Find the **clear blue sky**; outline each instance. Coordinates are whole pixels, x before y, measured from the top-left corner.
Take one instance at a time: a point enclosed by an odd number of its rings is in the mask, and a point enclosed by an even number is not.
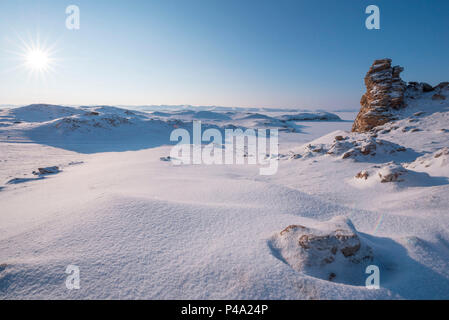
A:
[[[388,57],[406,68],[402,78],[408,81],[417,80],[436,84],[449,78],[449,1],[445,0],[313,0],[270,1],[258,0],[144,0],[70,0],[38,1],[0,0],[0,104],[25,104],[39,102],[66,104],[110,104],[114,105],[173,104],[315,108],[337,109],[358,107],[361,94],[364,90],[363,77],[374,59]],[[54,72],[41,77],[29,77],[27,69],[19,68],[20,39],[35,40],[37,34],[49,44],[55,44],[57,64]],[[81,28],[77,32],[65,29],[65,8],[71,4],[79,5],[81,13]],[[365,8],[370,4],[377,4],[381,11],[381,30],[367,30],[365,26]]]

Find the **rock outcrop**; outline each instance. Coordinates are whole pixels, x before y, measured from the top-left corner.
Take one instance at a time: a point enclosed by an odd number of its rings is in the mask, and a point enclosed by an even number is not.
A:
[[[404,99],[404,95],[406,88],[406,83],[400,78],[400,74],[404,69],[399,66],[391,66],[392,59],[375,60],[365,77],[365,83],[367,90],[361,99],[361,109],[356,119],[352,128],[352,132],[366,132],[377,126],[382,125],[394,119],[392,111],[397,110],[405,106]]]
[[[383,59],[379,60],[375,60],[365,77],[365,84],[367,89],[360,102],[361,108],[353,124],[352,131],[361,133],[370,131],[374,128],[398,119],[402,113],[398,111],[411,103],[414,100],[423,98],[442,103],[448,98],[449,90],[449,82],[443,82],[433,87],[429,84],[424,82],[408,82],[408,85],[401,79],[400,74],[404,69],[399,66],[391,66],[392,59]]]
[[[296,270],[313,276],[332,281],[343,282],[348,282],[344,275],[345,271],[350,274],[361,265],[372,261],[374,257],[372,249],[367,245],[363,241],[349,219],[341,216],[338,216],[328,221],[315,223],[313,226],[291,225],[286,228],[274,237],[273,247],[279,250],[280,255]]]

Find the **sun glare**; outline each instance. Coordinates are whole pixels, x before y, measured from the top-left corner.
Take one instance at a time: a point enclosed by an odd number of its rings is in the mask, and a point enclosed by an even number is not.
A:
[[[26,65],[31,69],[37,71],[45,71],[49,66],[49,57],[47,53],[39,49],[31,49],[26,55]]]
[[[48,46],[46,41],[41,41],[41,40],[38,34],[35,39],[29,38],[27,41],[18,36],[20,43],[17,44],[17,50],[11,51],[18,63],[15,68],[23,70],[28,73],[28,79],[33,79],[46,80],[47,76],[56,72],[56,68],[61,64],[57,62],[61,60],[55,57],[56,52],[55,48],[55,44]]]

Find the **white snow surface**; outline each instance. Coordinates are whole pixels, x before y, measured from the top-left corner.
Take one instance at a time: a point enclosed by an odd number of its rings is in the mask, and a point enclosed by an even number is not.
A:
[[[282,110],[195,109],[187,108],[140,111],[110,107],[65,107],[41,105],[0,110],[0,299],[352,299],[449,299],[449,175],[446,149],[449,139],[449,109],[446,101],[433,101],[425,95],[401,112],[401,119],[386,125],[376,135],[349,133],[355,113],[336,113],[343,121],[286,121],[286,115],[297,115],[302,113]],[[289,225],[318,225],[340,215],[350,220],[365,244],[373,249],[374,263],[380,268],[380,289],[367,289],[364,282],[366,276],[361,268],[347,269],[343,279],[327,280],[294,269],[282,257],[286,253],[271,245],[273,238]],[[260,176],[257,165],[175,165],[165,160],[170,153],[169,136],[174,128],[189,128],[193,119],[202,121],[206,127],[281,128],[279,170],[274,176]],[[337,135],[362,146],[375,140],[386,141],[381,152],[343,159],[341,153],[328,154]],[[362,170],[378,173],[376,166],[403,169],[413,178],[384,183],[354,178]],[[67,265],[77,265],[80,270],[80,290],[68,290],[65,286]],[[32,175],[36,169],[57,166],[60,172],[43,176]],[[319,145],[324,152],[311,152],[309,145]],[[398,146],[407,150],[388,154]]]

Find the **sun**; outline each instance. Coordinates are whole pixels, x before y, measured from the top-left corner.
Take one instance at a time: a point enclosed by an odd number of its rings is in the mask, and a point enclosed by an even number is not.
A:
[[[61,59],[56,57],[57,50],[56,49],[56,42],[49,46],[46,41],[42,41],[38,33],[34,39],[30,37],[26,40],[19,36],[18,37],[18,43],[12,42],[12,47],[16,47],[15,49],[8,51],[13,55],[12,59],[18,62],[11,70],[14,71],[18,69],[27,72],[29,80],[35,79],[36,80],[46,80],[49,75],[54,75],[59,68]]]
[[[26,64],[28,68],[34,71],[45,71],[49,68],[50,60],[48,53],[38,48],[36,49],[31,49],[26,53],[25,58]]]

